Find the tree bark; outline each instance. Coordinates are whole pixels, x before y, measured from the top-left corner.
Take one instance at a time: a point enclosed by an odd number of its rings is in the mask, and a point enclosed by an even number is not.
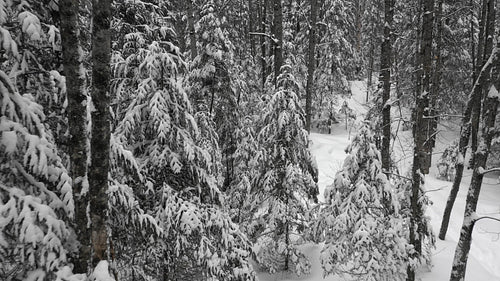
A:
[[[419,92],[419,97],[417,97],[417,104],[419,100],[422,111],[422,118],[419,120],[418,129],[415,136],[416,140],[419,144],[419,148],[422,153],[422,156],[420,160],[420,169],[423,174],[428,174],[429,172],[432,149],[428,144],[430,140],[430,136],[424,132],[429,132],[430,124],[431,123],[428,117],[430,114],[430,100],[431,90],[430,86],[432,71],[432,49],[433,35],[434,13],[434,0],[424,0],[424,10],[422,24],[422,41],[420,53],[420,58],[422,70],[421,84]]]
[[[462,129],[459,141],[459,145],[458,149],[461,156],[460,157],[463,161],[458,161],[455,166],[456,174],[446,205],[444,212],[439,234],[439,239],[444,240],[446,236],[447,231],[451,214],[460,186],[463,175],[464,167],[464,161],[467,152],[467,146],[471,137],[472,131],[476,132],[479,125],[479,112],[473,113],[480,110],[481,96],[483,86],[492,66],[492,63],[488,63],[483,61],[476,61],[476,68],[473,75],[475,79],[467,104],[462,121]],[[484,34],[485,18],[482,17],[479,23],[479,38],[477,52],[477,58],[482,57],[485,45],[484,44]],[[483,1],[482,10],[481,14],[486,16],[487,5],[485,5],[485,1]],[[477,137],[477,132],[473,135]]]
[[[197,55],[196,36],[194,24],[194,17],[193,0],[188,0],[187,3],[187,20],[189,36],[189,41],[191,55],[191,59],[195,59]]]
[[[277,86],[277,77],[279,76],[283,62],[282,46],[283,44],[283,22],[282,5],[281,0],[273,0],[273,31],[274,39],[275,41],[273,46],[274,48],[274,82]]]
[[[486,44],[487,31],[488,3],[489,0],[483,0],[482,2],[481,17],[479,25],[478,45],[477,50],[476,63],[475,76],[479,78],[479,74],[485,62],[484,58],[486,50],[485,46]],[[475,152],[477,148],[478,132],[479,125],[480,120],[481,102],[479,101],[481,95],[484,88],[482,85],[485,83],[485,75],[482,80],[478,79],[476,83],[480,83],[479,87],[474,87],[478,93],[474,95],[477,100],[474,104],[474,108],[472,109],[471,122],[471,151]],[[471,163],[473,163],[475,155],[473,154],[471,158]]]
[[[467,196],[463,222],[459,240],[456,249],[451,272],[450,281],[461,281],[465,279],[466,267],[472,239],[472,233],[477,218],[475,214],[483,178],[482,170],[486,167],[486,162],[490,152],[491,143],[495,133],[495,122],[499,100],[498,90],[500,87],[500,61],[498,55],[498,48],[500,48],[500,44],[497,43],[497,48],[495,52],[493,61],[495,82],[490,86],[488,95],[483,100],[482,125],[482,133],[478,140],[480,144],[474,153],[473,172],[472,177]]]
[[[316,63],[315,58],[316,39],[316,35],[317,7],[317,0],[310,0],[311,5],[310,18],[309,42],[308,57],[308,72],[306,90],[306,105],[305,109],[306,117],[306,130],[310,133],[311,125],[311,118],[312,112],[311,108],[312,106],[312,98],[314,79],[314,75]]]
[[[428,153],[425,149],[426,136],[425,132],[427,125],[426,119],[423,117],[428,116],[429,97],[430,85],[432,42],[432,37],[434,14],[434,0],[423,0],[422,34],[421,41],[420,60],[422,68],[421,83],[416,99],[416,104],[413,115],[414,119],[413,129],[414,143],[414,150],[412,172],[412,189],[410,199],[411,210],[410,233],[410,244],[414,246],[415,254],[419,257],[422,253],[422,238],[425,227],[423,224],[422,204],[419,199],[422,195],[421,188],[422,174],[428,173],[429,166],[426,162]],[[409,266],[407,280],[411,281],[415,281],[415,270]]]
[[[111,34],[110,30],[111,12],[111,4],[112,0],[94,0],[92,9],[93,17],[92,46],[92,101],[94,108],[92,112],[91,160],[91,165],[89,171],[90,195],[90,214],[92,235],[92,244],[93,252],[92,265],[95,266],[99,261],[107,259],[107,209],[108,198],[107,194],[108,184],[110,133],[110,114],[109,110],[110,98],[109,86],[111,74],[110,69],[111,47]]]
[[[382,85],[382,130],[383,134],[382,139],[381,155],[382,159],[382,168],[384,172],[389,172],[390,168],[390,150],[391,128],[391,117],[390,113],[391,107],[388,102],[390,98],[391,77],[392,55],[392,29],[394,13],[394,0],[384,0],[384,7],[385,20],[384,31],[384,38],[381,46],[380,71],[380,81]]]
[[[261,61],[261,83],[262,91],[264,91],[266,79],[267,79],[267,73],[266,52],[266,37],[264,36],[260,36]],[[267,4],[267,0],[262,0],[262,9],[259,8],[260,16],[260,20],[261,24],[260,31],[264,35],[266,31],[266,24]]]
[[[86,143],[87,139],[86,128],[86,115],[87,97],[84,85],[85,74],[82,61],[83,51],[81,48],[79,39],[80,33],[78,12],[79,8],[79,1],[75,0],[60,0],[59,7],[61,23],[61,40],[62,46],[64,74],[66,78],[66,91],[68,103],[67,111],[69,132],[69,145],[70,169],[72,180],[75,205],[75,214],[74,227],[80,244],[78,257],[73,257],[74,273],[87,273],[90,257],[90,233],[87,227],[87,219],[86,212],[88,201],[88,190],[85,190],[83,183],[87,180],[87,150]]]

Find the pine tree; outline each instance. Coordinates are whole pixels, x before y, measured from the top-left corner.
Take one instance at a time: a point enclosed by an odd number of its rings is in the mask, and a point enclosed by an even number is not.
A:
[[[308,135],[304,128],[304,113],[300,106],[296,92],[297,86],[289,66],[285,64],[282,68],[281,74],[278,78],[277,91],[266,102],[263,125],[258,134],[258,141],[262,148],[259,164],[259,174],[252,193],[253,206],[252,210],[255,221],[249,235],[254,238],[254,246],[258,263],[271,272],[275,272],[279,270],[290,270],[298,274],[309,273],[310,263],[297,246],[304,242],[303,231],[307,228],[308,212],[310,208],[309,200],[315,200],[318,192],[317,185],[316,171],[310,169],[315,166],[308,148]]]
[[[375,146],[373,133],[369,130],[369,125],[364,123],[346,150],[348,154],[341,169],[337,174],[333,184],[325,192],[327,207],[321,211],[320,224],[324,224],[325,245],[321,253],[321,261],[324,271],[324,275],[335,274],[342,274],[354,276],[360,280],[404,280],[406,273],[408,243],[406,238],[407,232],[403,215],[400,213],[399,196],[392,184],[383,172],[380,152]]]

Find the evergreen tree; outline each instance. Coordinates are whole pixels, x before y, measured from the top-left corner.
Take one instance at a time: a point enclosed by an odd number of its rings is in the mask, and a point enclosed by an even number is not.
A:
[[[259,162],[259,174],[252,193],[253,206],[254,226],[249,235],[254,239],[257,262],[271,272],[275,272],[279,270],[290,270],[298,274],[309,273],[310,263],[297,246],[304,242],[303,232],[308,226],[308,212],[310,208],[310,200],[315,200],[318,192],[315,165],[308,149],[308,135],[304,127],[304,113],[300,106],[296,92],[297,86],[289,66],[285,65],[282,69],[281,74],[278,78],[277,91],[266,102],[263,125],[258,135],[258,141],[262,148],[261,158]]]
[[[327,207],[322,210],[319,222],[324,225],[325,245],[321,253],[321,262],[325,275],[334,274],[344,274],[354,276],[360,280],[403,280],[406,276],[407,252],[409,247],[406,238],[407,231],[404,218],[400,212],[400,197],[382,170],[381,155],[374,142],[374,136],[369,128],[369,124],[364,123],[346,150],[348,154],[341,169],[337,174],[333,184],[325,192]]]
[[[160,250],[150,253],[157,266],[156,275],[172,280],[184,279],[197,280],[206,279],[251,280],[255,278],[251,267],[248,262],[249,246],[247,239],[231,221],[224,208],[224,198],[219,189],[218,173],[213,159],[206,146],[216,149],[203,134],[202,124],[196,121],[191,104],[182,83],[183,76],[186,66],[177,47],[170,42],[172,35],[171,30],[162,26],[157,26],[159,31],[155,37],[145,37],[140,33],[131,33],[126,38],[131,41],[124,46],[133,46],[133,52],[129,52],[127,57],[117,57],[116,70],[120,78],[117,87],[129,106],[119,111],[122,116],[116,130],[119,141],[132,150],[133,154],[150,183],[144,186],[140,192],[139,200],[147,214],[152,214],[164,232],[157,244]]]

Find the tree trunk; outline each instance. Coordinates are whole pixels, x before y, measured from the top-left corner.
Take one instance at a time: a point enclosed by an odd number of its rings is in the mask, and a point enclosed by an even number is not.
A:
[[[66,78],[66,91],[68,103],[67,111],[69,132],[69,144],[70,170],[72,179],[75,204],[75,216],[74,227],[77,234],[77,238],[80,243],[79,256],[73,258],[74,269],[74,273],[87,273],[90,259],[90,233],[87,227],[87,219],[86,212],[88,201],[88,190],[85,190],[84,184],[87,180],[87,150],[86,143],[87,139],[86,128],[86,112],[87,97],[84,85],[84,75],[79,34],[80,29],[79,24],[78,12],[79,8],[79,1],[75,0],[61,0],[59,4],[61,24],[61,40],[62,46],[64,74]]]
[[[251,32],[255,32],[254,27],[254,11],[253,0],[248,0],[248,31]],[[250,46],[250,54],[252,58],[252,60],[255,56],[255,41],[253,36],[252,35],[248,35],[248,38]]]
[[[425,132],[428,123],[424,117],[428,115],[431,66],[432,39],[434,4],[434,0],[423,0],[423,7],[422,34],[421,41],[420,60],[422,68],[421,83],[416,99],[416,104],[413,115],[414,119],[413,129],[414,143],[414,150],[412,172],[412,189],[410,199],[411,211],[410,234],[410,242],[414,247],[416,256],[422,255],[422,238],[425,227],[423,224],[422,204],[420,198],[422,194],[420,185],[422,180],[422,174],[427,174],[429,167],[427,155],[429,152],[425,150],[426,134],[421,132]],[[415,270],[409,266],[407,280],[411,281],[415,281]]]
[[[487,30],[488,4],[488,0],[483,0],[482,2],[481,17],[479,25],[479,32],[476,62],[475,76],[478,77],[481,70],[485,62],[484,58],[486,49],[485,47],[486,43]],[[484,75],[482,80],[478,80],[475,82],[480,84],[479,86],[474,88],[478,93],[475,94],[475,98],[478,99],[474,104],[475,107],[472,109],[471,122],[471,151],[475,152],[477,148],[478,132],[479,125],[480,120],[481,102],[479,101],[481,95],[484,88],[483,85],[485,82]],[[471,158],[471,163],[473,163],[475,155],[473,154]]]
[[[278,76],[279,76],[283,62],[282,46],[283,44],[283,25],[282,21],[283,17],[282,10],[282,5],[281,0],[273,0],[273,16],[274,14],[273,21],[273,33],[275,42],[274,46],[274,82],[276,86]]]
[[[467,151],[467,146],[473,130],[477,133],[477,128],[479,125],[479,112],[474,113],[474,110],[478,112],[480,108],[482,88],[492,66],[491,62],[487,63],[479,59],[476,63],[476,68],[473,75],[475,79],[467,104],[462,121],[462,129],[459,141],[459,145],[458,149],[462,159],[465,159]],[[456,172],[455,178],[448,198],[444,212],[439,234],[439,239],[444,240],[446,236],[447,231],[451,214],[460,186],[463,175],[464,167],[464,162],[459,160],[455,166]],[[484,46],[484,34],[485,18],[481,18],[479,25],[479,38],[477,52],[478,50],[477,56],[478,58],[483,56]],[[484,0],[481,14],[485,16],[487,7]],[[476,114],[475,119],[471,119],[474,114]]]
[[[441,77],[443,64],[443,60],[441,56],[441,52],[443,45],[442,35],[443,31],[443,24],[442,20],[443,8],[443,0],[438,0],[436,18],[436,29],[437,33],[435,37],[436,39],[436,48],[435,52],[433,56],[435,60],[435,65],[433,73],[430,96],[429,106],[430,110],[428,119],[429,125],[427,133],[428,138],[426,143],[428,151],[432,152],[432,150],[435,146],[437,132],[438,120],[438,113],[436,108],[437,104],[437,101],[440,90]],[[431,164],[432,157],[432,153],[429,152],[427,162]]]
[[[424,0],[424,10],[422,24],[422,41],[420,54],[420,58],[422,70],[421,86],[419,92],[420,105],[423,111],[422,119],[419,121],[416,139],[419,143],[422,154],[422,158],[420,160],[420,169],[423,174],[428,174],[431,164],[430,159],[431,161],[432,148],[428,144],[430,141],[430,135],[421,132],[429,132],[430,124],[431,123],[429,118],[430,114],[430,98],[431,90],[430,86],[432,71],[432,52],[433,34],[434,12],[434,0]]]
[[[498,90],[500,87],[500,80],[498,77],[500,74],[500,60],[498,57],[498,49],[497,49],[494,55],[494,76],[496,81],[489,88],[488,94],[483,100],[482,125],[482,133],[479,140],[481,144],[474,153],[473,172],[466,201],[466,205],[464,213],[464,219],[458,243],[456,249],[451,272],[450,281],[462,281],[465,279],[466,267],[471,244],[473,229],[477,218],[475,213],[478,201],[484,173],[483,171],[486,167],[486,162],[490,151],[491,143],[495,133],[495,122],[499,100],[499,95]],[[497,47],[500,48],[500,44],[497,43]]]
[[[261,83],[262,91],[264,91],[265,84],[267,77],[267,73],[266,52],[266,37],[264,36],[260,36],[261,59]],[[266,32],[266,24],[267,4],[267,0],[262,0],[262,9],[259,9],[260,13],[260,19],[261,25],[260,32],[263,34],[267,33]]]
[[[188,0],[187,3],[187,20],[189,35],[189,41],[191,55],[191,59],[195,59],[197,55],[196,36],[194,24],[194,17],[193,0]]]
[[[370,44],[369,53],[369,61],[367,73],[367,86],[366,101],[364,102],[368,103],[372,88],[373,81],[373,77],[374,57],[374,53],[373,55],[374,49],[372,41]]]
[[[391,117],[390,113],[391,107],[388,102],[390,98],[391,75],[392,40],[392,28],[394,12],[394,0],[384,0],[384,7],[385,20],[384,31],[384,38],[381,46],[380,71],[380,81],[382,85],[382,131],[383,131],[381,152],[382,162],[382,168],[384,172],[389,172],[390,168],[390,150],[391,128]]]
[[[315,57],[316,39],[316,35],[317,7],[317,0],[311,0],[310,22],[309,40],[308,59],[308,72],[306,90],[306,105],[305,109],[306,117],[306,130],[310,133],[311,125],[311,119],[312,111],[311,113],[312,102],[312,98],[314,79],[314,73],[316,64]]]
[[[95,109],[92,112],[91,160],[91,165],[89,171],[90,197],[90,214],[92,234],[92,242],[93,254],[92,265],[95,266],[99,261],[107,259],[107,209],[108,197],[106,193],[108,188],[108,184],[110,133],[110,114],[109,110],[110,98],[109,88],[110,82],[111,34],[110,30],[111,12],[111,0],[94,0],[92,9],[93,15],[92,48],[92,102]]]

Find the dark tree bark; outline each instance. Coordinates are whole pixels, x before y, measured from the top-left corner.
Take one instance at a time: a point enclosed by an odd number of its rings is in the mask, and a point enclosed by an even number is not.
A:
[[[485,65],[486,61],[481,60],[476,61],[476,68],[473,75],[475,78],[472,90],[471,90],[462,122],[462,127],[458,149],[462,159],[465,159],[470,138],[473,131],[476,132],[472,137],[477,137],[477,129],[479,125],[479,114],[481,99],[482,89],[486,79],[485,77],[489,74],[492,63]],[[439,239],[444,240],[446,236],[447,231],[452,210],[459,190],[463,175],[464,167],[464,162],[459,160],[455,166],[456,174],[446,205],[444,212],[439,234]],[[484,50],[485,46],[484,42],[484,29],[486,21],[487,8],[486,1],[483,1],[481,14],[482,16],[479,25],[479,38],[477,50],[477,57],[483,57]]]
[[[483,0],[482,2],[481,17],[479,25],[479,30],[476,63],[475,76],[478,77],[481,70],[485,62],[485,58],[484,60],[486,50],[487,26],[488,8],[488,4],[489,0]],[[481,95],[484,88],[483,85],[485,82],[485,75],[482,80],[478,80],[475,82],[480,84],[479,87],[474,87],[478,93],[474,96],[479,100],[474,103],[474,108],[472,109],[471,122],[471,151],[473,152],[477,149],[478,131],[480,119],[481,102],[479,101]],[[474,152],[471,158],[471,163],[473,163],[475,155],[474,156]]]
[[[110,98],[109,87],[111,74],[110,69],[111,47],[111,34],[110,30],[111,12],[111,4],[112,0],[94,0],[92,9],[93,17],[92,46],[92,101],[94,108],[92,112],[91,160],[91,165],[89,170],[90,198],[90,216],[91,222],[93,255],[92,262],[94,267],[99,261],[107,259],[107,209],[108,198],[106,193],[108,188],[109,154],[110,140],[110,114],[109,110]]]
[[[427,123],[424,117],[428,115],[430,85],[430,81],[432,57],[432,36],[434,16],[434,0],[423,0],[423,7],[422,32],[421,42],[420,59],[422,69],[421,84],[416,99],[416,105],[413,113],[414,121],[413,127],[414,145],[414,150],[412,172],[412,189],[410,198],[411,212],[410,230],[409,239],[415,250],[419,257],[422,253],[422,237],[425,233],[425,228],[420,197],[422,196],[421,186],[422,178],[422,174],[428,173],[429,165],[426,161],[428,151],[425,150],[426,134]],[[415,281],[415,270],[409,266],[407,280],[411,281]]]
[[[187,21],[189,36],[189,43],[190,47],[191,59],[195,59],[197,55],[196,36],[194,24],[194,15],[193,0],[188,0],[187,3]]]
[[[438,114],[436,106],[440,90],[441,76],[442,76],[443,60],[441,56],[441,51],[443,47],[443,42],[442,38],[443,30],[443,21],[442,17],[443,11],[443,0],[438,0],[437,6],[436,19],[435,18],[436,25],[436,29],[437,33],[435,37],[436,44],[436,48],[433,56],[435,61],[435,66],[433,72],[430,96],[429,107],[430,111],[429,113],[428,120],[429,124],[427,132],[428,139],[426,145],[428,146],[427,150],[431,152],[435,146],[438,122]],[[431,165],[432,157],[432,153],[429,152],[427,162]]]
[[[463,222],[459,240],[456,249],[451,272],[450,281],[463,281],[465,277],[467,262],[472,240],[472,234],[475,223],[478,219],[476,213],[475,214],[484,174],[484,170],[486,167],[486,162],[490,152],[491,143],[496,131],[495,126],[495,122],[499,101],[498,89],[500,88],[500,61],[497,49],[493,57],[493,76],[495,80],[493,84],[489,87],[489,91],[487,95],[483,100],[482,123],[482,133],[479,137],[480,145],[474,153],[473,172],[467,196]],[[500,44],[497,43],[497,47],[500,48]]]
[[[317,0],[310,0],[311,5],[310,18],[309,42],[308,57],[308,72],[306,90],[306,108],[305,106],[306,120],[305,129],[310,133],[311,125],[311,117],[312,113],[311,111],[312,103],[312,99],[314,79],[314,75],[316,63],[315,57],[316,39],[316,35],[317,7]]]
[[[260,36],[261,61],[261,83],[262,91],[264,91],[266,79],[267,79],[267,75],[266,50],[266,37],[264,36]],[[260,26],[260,32],[263,34],[267,33],[266,32],[266,27],[267,1],[269,0],[262,0],[261,4],[262,8],[259,8],[261,25]]]
[[[422,23],[422,31],[420,57],[422,75],[421,79],[421,83],[417,100],[417,107],[421,107],[417,111],[422,109],[422,117],[418,117],[417,128],[415,132],[415,142],[418,143],[420,153],[422,154],[420,159],[420,169],[423,174],[428,174],[431,163],[430,162],[432,152],[432,148],[428,144],[430,135],[422,132],[429,132],[430,122],[428,116],[430,116],[430,100],[432,68],[432,51],[433,35],[434,13],[434,0],[425,0]]]
[[[382,97],[381,101],[382,105],[382,133],[383,131],[381,152],[382,160],[382,168],[385,172],[389,172],[390,168],[390,150],[391,128],[391,117],[390,113],[391,107],[388,102],[390,98],[391,76],[391,69],[392,63],[391,59],[392,55],[392,29],[394,13],[394,0],[384,0],[384,7],[385,20],[384,31],[384,38],[381,45],[380,72],[380,79],[382,91]]]
[[[87,152],[86,141],[87,137],[86,130],[86,110],[87,96],[84,87],[84,75],[82,59],[83,53],[80,45],[79,30],[80,32],[78,15],[79,5],[79,1],[75,0],[60,0],[59,7],[61,23],[61,37],[63,60],[64,74],[66,78],[66,84],[68,105],[67,110],[69,133],[69,142],[70,170],[72,179],[75,204],[75,216],[74,227],[77,234],[77,238],[80,243],[79,255],[73,259],[74,269],[74,273],[87,273],[90,257],[90,233],[87,227],[87,219],[86,212],[88,201],[88,190],[84,190],[83,184],[87,179]]]
[[[281,71],[281,67],[283,64],[283,55],[282,51],[283,39],[283,22],[282,5],[281,0],[273,0],[273,32],[275,42],[273,46],[274,48],[274,81],[276,86],[277,81],[277,77],[278,77]]]

